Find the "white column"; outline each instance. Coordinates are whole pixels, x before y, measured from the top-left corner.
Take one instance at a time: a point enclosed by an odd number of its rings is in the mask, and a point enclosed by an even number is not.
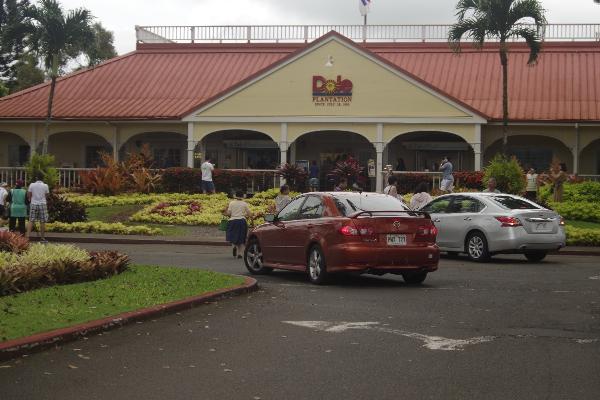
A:
[[[474,140],[470,145],[472,146],[474,153],[474,171],[481,171],[483,167],[482,162],[482,154],[481,156],[482,148],[482,141],[481,128],[481,124],[475,124],[475,136]]]
[[[289,159],[290,157],[290,164],[295,164],[296,160],[296,142],[294,142],[289,145],[289,150],[290,154]]]
[[[383,153],[385,146],[383,138],[383,124],[379,123],[377,126],[377,140],[374,144],[376,152],[376,191],[381,193],[383,190]]]
[[[188,122],[187,137],[187,167],[192,168],[194,167],[194,154],[196,143],[194,139],[194,123],[192,122]]]
[[[579,166],[580,144],[580,132],[579,125],[577,122],[575,125],[575,145],[573,149],[572,148],[573,156],[573,174],[578,174],[579,172]]]
[[[31,140],[29,144],[30,146],[30,160],[33,155],[33,154],[37,152],[37,125],[33,123],[32,127],[31,136]]]
[[[119,127],[115,125],[113,125],[113,135],[112,139],[113,157],[114,162],[118,162],[119,160],[120,141],[119,140]]]
[[[287,154],[288,148],[287,131],[288,127],[287,123],[282,123],[281,126],[280,140],[279,144],[280,152],[280,165],[283,165],[287,163]]]

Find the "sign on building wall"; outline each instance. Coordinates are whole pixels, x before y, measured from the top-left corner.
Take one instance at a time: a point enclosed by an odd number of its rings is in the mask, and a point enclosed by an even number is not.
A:
[[[316,107],[337,107],[348,106],[352,103],[353,84],[351,80],[347,79],[342,79],[342,75],[338,75],[336,80],[326,78],[322,76],[313,76],[312,82],[313,102]]]

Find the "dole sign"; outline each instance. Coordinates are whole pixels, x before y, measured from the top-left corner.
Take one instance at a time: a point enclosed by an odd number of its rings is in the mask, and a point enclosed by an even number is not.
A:
[[[312,82],[313,102],[316,106],[328,106],[332,107],[339,106],[349,106],[352,101],[353,82],[348,79],[342,79],[342,75],[338,75],[337,80],[327,79],[322,76],[313,76]]]

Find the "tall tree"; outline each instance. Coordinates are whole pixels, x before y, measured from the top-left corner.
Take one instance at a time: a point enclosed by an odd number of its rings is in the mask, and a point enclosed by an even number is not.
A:
[[[90,47],[94,39],[94,34],[91,26],[92,16],[89,10],[82,8],[71,10],[65,12],[57,0],[40,0],[38,5],[31,7],[30,14],[34,28],[31,38],[31,47],[43,61],[46,72],[51,81],[48,102],[47,114],[42,154],[47,154],[49,129],[52,118],[52,110],[57,78],[67,64],[81,55]]]
[[[20,91],[44,82],[45,78],[44,72],[38,67],[38,60],[30,53],[25,53],[15,66],[16,83],[13,87],[11,91],[12,92]]]
[[[465,37],[472,39],[475,46],[481,48],[487,38],[495,38],[499,43],[499,55],[502,68],[503,139],[503,154],[507,153],[509,114],[508,82],[509,50],[508,40],[516,38],[523,38],[530,50],[528,64],[535,64],[541,50],[544,31],[546,22],[544,10],[539,0],[459,0],[456,8],[458,21],[450,29],[448,39],[450,44],[456,51],[460,51],[461,39]]]
[[[116,57],[117,53],[114,47],[114,36],[112,32],[105,29],[100,22],[92,24],[92,29],[94,33],[94,40],[90,48],[86,50],[86,55],[88,59],[88,66],[91,67],[95,66],[106,60]]]
[[[27,16],[27,12],[30,7],[29,0],[0,0],[0,78],[9,89],[13,89],[16,84],[16,74],[15,69],[17,62],[24,53],[25,49],[25,37],[32,31]]]

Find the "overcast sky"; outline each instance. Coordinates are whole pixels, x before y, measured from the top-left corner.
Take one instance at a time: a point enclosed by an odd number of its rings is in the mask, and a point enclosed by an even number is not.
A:
[[[358,11],[358,0],[61,0],[66,9],[81,7],[87,7],[99,21],[115,34],[115,45],[120,54],[133,50],[135,46],[135,25],[242,25],[265,24],[359,24],[363,22]],[[454,19],[454,7],[457,0],[373,0],[372,12],[369,16],[369,23],[380,24],[431,24],[452,23]],[[558,23],[591,22],[600,22],[600,5],[594,4],[594,0],[542,0],[549,22]]]

